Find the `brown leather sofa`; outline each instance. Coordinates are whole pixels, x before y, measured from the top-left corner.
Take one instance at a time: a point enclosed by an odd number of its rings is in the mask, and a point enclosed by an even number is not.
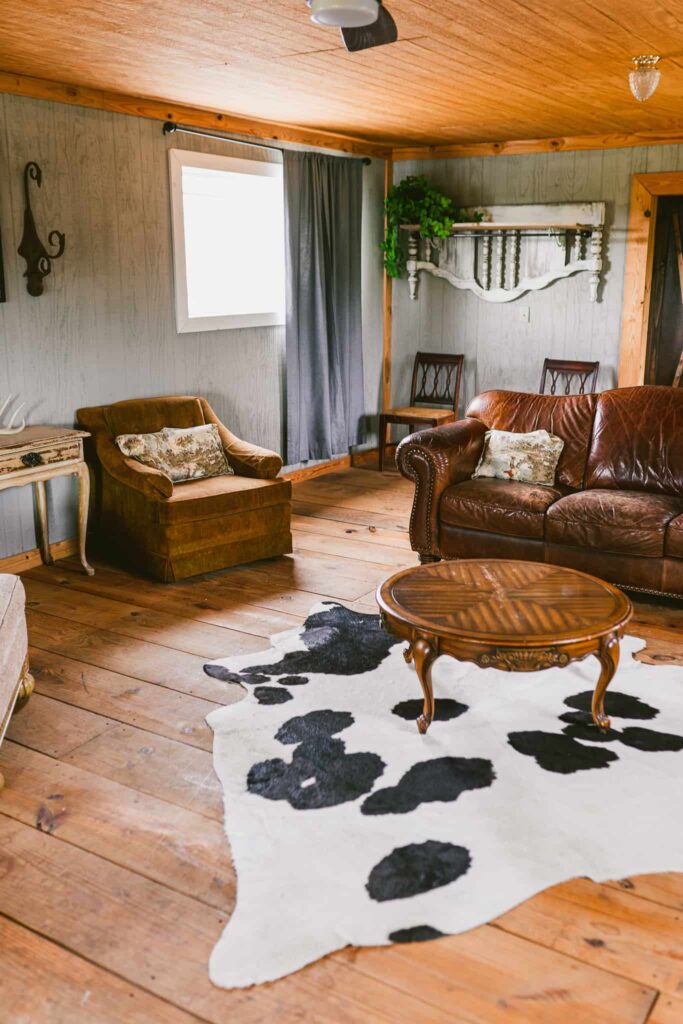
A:
[[[92,525],[96,543],[103,552],[152,577],[167,582],[239,564],[292,552],[292,540],[290,528],[291,482],[275,478],[283,465],[280,455],[238,439],[219,420],[204,398],[189,396],[176,396],[123,401],[109,405],[77,410],[77,423],[92,434],[87,455],[94,480]],[[119,434],[156,432],[165,427],[187,428],[211,423],[217,426],[226,455],[234,474],[174,484],[166,474],[124,456],[114,442]]]
[[[425,562],[442,558],[495,557],[542,561],[583,570],[628,589],[683,597],[683,390],[666,387],[642,386],[585,395],[562,397],[500,391],[486,392],[474,399],[466,411],[466,418],[446,426],[421,431],[403,439],[396,452],[400,473],[414,481],[416,489],[410,524],[411,544]],[[495,479],[471,479],[482,450],[485,432],[490,428],[521,432],[543,428],[565,440],[554,488]]]

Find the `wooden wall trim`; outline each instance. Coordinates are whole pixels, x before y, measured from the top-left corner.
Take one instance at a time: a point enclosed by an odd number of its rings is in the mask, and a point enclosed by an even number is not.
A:
[[[306,481],[320,476],[350,468],[352,464],[352,456],[349,454],[341,457],[287,472],[282,473],[280,478],[287,480],[294,484]]]
[[[382,358],[382,407],[384,411],[390,408],[391,404],[392,344],[392,314],[393,280],[384,269],[383,274],[383,335]],[[393,185],[393,159],[386,159],[385,163],[384,184],[384,199]],[[383,222],[386,231],[386,215]]]
[[[619,387],[644,384],[647,354],[650,296],[658,196],[683,194],[683,172],[664,172],[633,175],[627,239],[618,382]]]
[[[536,153],[563,152],[577,150],[593,150],[675,144],[683,144],[683,126],[665,131],[656,130],[625,134],[588,135],[538,139],[406,146],[394,147],[390,155],[394,161],[417,160],[444,158],[484,157]]]
[[[43,561],[39,547],[0,559],[0,573],[19,573],[41,565]],[[78,541],[76,537],[50,544],[52,557],[56,560],[72,556],[78,554]]]
[[[0,71],[0,92],[80,106],[162,121],[170,121],[216,131],[230,132],[249,137],[302,144],[313,147],[384,158],[390,154],[391,147],[362,138],[294,125],[243,117],[224,111],[214,111],[177,104],[171,101],[144,98],[68,84]]]
[[[231,132],[248,137],[301,144],[316,148],[331,149],[396,161],[557,152],[677,144],[683,144],[683,127],[634,133],[621,133],[488,142],[417,144],[398,146],[357,136],[272,121],[249,118],[223,111],[191,107],[168,100],[141,97],[42,79],[0,70],[0,92],[103,110],[162,121],[168,120],[209,130]]]
[[[320,476],[340,471],[351,467],[358,468],[370,467],[377,468],[378,458],[378,449],[374,447],[342,456],[316,465],[295,470],[281,474],[282,478],[294,483],[299,483]],[[386,455],[391,454],[397,445],[391,444],[386,447]]]

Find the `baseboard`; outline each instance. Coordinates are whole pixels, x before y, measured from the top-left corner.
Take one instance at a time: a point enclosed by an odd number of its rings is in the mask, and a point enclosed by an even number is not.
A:
[[[351,464],[355,467],[376,464],[378,460],[378,448],[370,448],[354,453],[351,458]],[[385,445],[385,466],[389,468],[395,468],[394,461],[397,444],[392,442]]]
[[[291,471],[282,475],[282,479],[288,479],[293,483],[297,483],[348,468],[365,466],[378,463],[378,448],[371,448],[357,452],[352,455],[347,455],[311,466]],[[385,449],[385,458],[386,464],[390,465],[395,452],[396,445],[392,443],[387,445]]]
[[[42,556],[39,548],[36,548],[0,559],[0,572],[16,574],[38,566],[42,564]],[[78,553],[78,538],[70,538],[51,544],[51,553],[54,560],[69,557]]]

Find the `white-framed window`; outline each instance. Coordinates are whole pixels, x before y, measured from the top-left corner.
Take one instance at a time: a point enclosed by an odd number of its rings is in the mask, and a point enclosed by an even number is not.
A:
[[[281,164],[228,157],[171,149],[169,160],[177,329],[179,333],[234,328],[285,324],[285,273],[283,184]]]

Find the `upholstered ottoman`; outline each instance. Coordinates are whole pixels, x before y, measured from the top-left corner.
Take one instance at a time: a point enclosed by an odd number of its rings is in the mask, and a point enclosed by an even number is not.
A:
[[[3,738],[13,710],[22,706],[28,699],[33,689],[33,680],[28,670],[27,644],[27,633],[25,615],[25,594],[23,584],[17,576],[4,574],[0,574],[0,744]],[[4,785],[4,779],[0,771],[0,791]]]

